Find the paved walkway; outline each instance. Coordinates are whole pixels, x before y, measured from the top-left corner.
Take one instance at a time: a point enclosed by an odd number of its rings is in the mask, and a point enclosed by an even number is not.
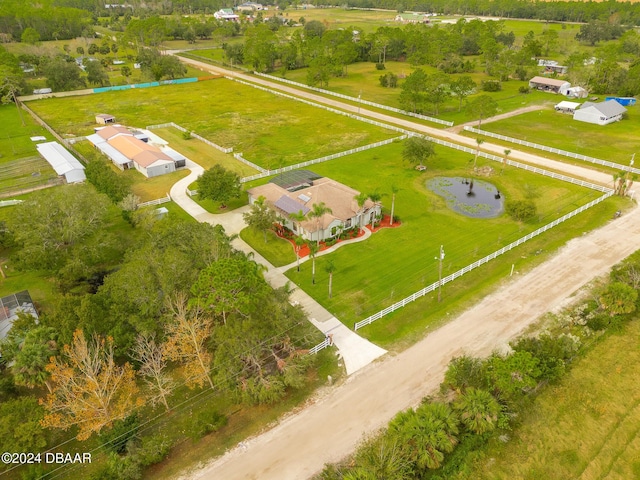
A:
[[[314,325],[326,335],[331,334],[334,344],[337,348],[344,364],[347,374],[351,375],[386,353],[386,351],[361,337],[343,324],[305,292],[296,287],[290,298],[292,303],[301,305]],[[223,226],[227,235],[238,234],[245,226],[242,214],[249,210],[249,205],[224,214],[211,214],[189,197],[186,191],[188,186],[196,180],[204,171],[203,167],[188,159],[185,167],[191,170],[190,174],[177,182],[171,189],[170,193],[172,200],[198,221]],[[265,278],[274,288],[279,288],[291,281],[283,273],[296,263],[284,267],[276,268],[240,238],[236,237],[231,244],[238,250],[252,254],[255,261],[266,267]],[[320,253],[323,255],[335,250],[342,244],[338,244]],[[365,228],[365,236],[353,240],[361,241],[369,237],[370,233]]]

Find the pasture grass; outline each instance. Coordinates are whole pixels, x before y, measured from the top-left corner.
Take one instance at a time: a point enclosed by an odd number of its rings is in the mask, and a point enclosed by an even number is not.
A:
[[[248,244],[257,251],[268,261],[275,267],[279,267],[290,264],[296,261],[296,254],[290,242],[277,236],[272,230],[267,231],[267,240],[266,244],[263,233],[251,227],[246,227],[240,233],[240,237]]]
[[[134,169],[130,169],[120,173],[131,182],[131,187],[132,193],[138,196],[144,202],[166,197],[175,183],[181,179],[189,175],[190,171],[186,169],[179,170],[171,173],[150,178],[146,178],[143,174]]]
[[[437,280],[438,268],[437,255],[440,245],[444,245],[446,256],[443,266],[443,276],[452,273],[597,197],[600,193],[514,169],[505,169],[504,174],[483,178],[497,187],[507,200],[529,198],[535,201],[540,215],[526,223],[513,222],[506,214],[492,220],[465,217],[450,210],[443,199],[426,189],[426,180],[440,176],[469,176],[471,159],[466,154],[436,146],[437,157],[428,162],[429,169],[422,174],[402,163],[402,146],[400,142],[337,160],[316,165],[313,170],[366,193],[377,191],[388,194],[383,200],[383,208],[388,214],[390,207],[390,188],[393,183],[401,189],[396,196],[395,213],[401,218],[402,226],[394,229],[384,229],[372,235],[367,241],[342,247],[329,255],[317,258],[316,285],[311,284],[311,262],[302,264],[300,274],[291,268],[286,275],[348,326],[376,312]],[[480,269],[480,274],[470,274],[445,287],[453,294],[461,283],[464,289],[460,294],[468,294],[467,289],[475,289],[475,282],[492,282],[514,263],[523,264],[522,259],[539,250],[545,250],[558,239],[562,239],[558,245],[575,235],[574,229],[589,224],[579,219],[572,228],[564,225],[534,241]],[[395,323],[390,332],[380,336],[374,332],[375,341],[386,343],[400,339],[407,320],[416,318],[402,314],[390,319],[379,320],[381,324]],[[334,273],[334,296],[329,300],[326,285],[328,277],[323,268],[328,258],[333,259],[338,270]],[[372,175],[362,175],[369,170]]]
[[[510,434],[511,440],[505,444],[493,438],[479,454],[466,476],[457,478],[503,480],[510,479],[535,480],[543,478],[550,480],[578,479],[591,480],[607,478],[625,480],[640,477],[640,441],[638,435],[640,420],[640,387],[635,366],[640,362],[640,351],[637,340],[640,335],[640,321],[636,320],[627,325],[619,332],[607,336],[574,365],[570,372],[556,385],[548,386],[536,399],[531,408],[521,414],[520,425]]]
[[[78,97],[45,99],[30,102],[30,106],[59,132],[82,136],[92,132],[95,113],[107,112],[116,116],[121,123],[132,126],[142,126],[173,121],[224,147],[232,147],[249,160],[267,168],[289,165],[393,137],[396,133],[311,106],[284,98],[224,79],[219,79],[191,84],[161,86],[142,92],[134,90],[104,93]]]
[[[640,120],[640,108],[636,106],[628,107],[628,118],[612,124],[601,126],[573,120],[572,116],[556,112],[552,107],[542,110],[524,113],[513,117],[485,124],[481,128],[488,131],[560,149],[590,156],[622,165],[629,165],[632,155],[637,152],[638,142],[640,138],[638,127]],[[507,145],[514,145],[491,138],[487,140],[493,143],[503,143]],[[573,163],[581,161],[570,159]]]
[[[36,142],[31,141],[29,137],[36,136],[43,136],[47,138],[47,141],[52,141],[52,136],[44,128],[36,124],[34,120],[26,111],[22,110],[19,112],[14,104],[8,104],[4,105],[0,105],[0,124],[2,127],[0,130],[0,165],[24,158],[37,156]],[[24,126],[22,125],[21,116],[24,121]]]
[[[184,139],[182,132],[172,127],[155,129],[154,133],[169,142],[170,147],[179,152],[202,167],[206,170],[217,164],[222,166],[226,169],[237,173],[241,178],[259,173],[257,170],[235,159],[232,154],[226,154],[218,150],[195,138]]]

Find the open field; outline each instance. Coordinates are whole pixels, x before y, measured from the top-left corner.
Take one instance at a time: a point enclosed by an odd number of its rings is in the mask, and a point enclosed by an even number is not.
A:
[[[172,127],[156,129],[153,132],[165,140],[169,142],[170,147],[179,152],[188,158],[201,166],[206,170],[217,164],[222,165],[225,169],[236,172],[241,178],[259,173],[258,171],[247,165],[236,160],[232,154],[226,154],[218,150],[195,138],[185,140],[182,132]]]
[[[58,181],[58,177],[54,170],[45,160],[38,156],[13,161],[2,164],[0,171],[0,194],[6,194],[17,191],[23,191],[43,185],[54,183]]]
[[[640,361],[640,351],[637,340],[640,335],[640,321],[635,320],[618,333],[605,339],[576,364],[560,384],[548,387],[536,400],[531,409],[522,416],[520,426],[510,433],[511,439],[506,445],[494,439],[480,454],[479,458],[467,475],[459,475],[458,479],[488,479],[557,480],[574,479],[593,480],[597,479],[622,480],[640,478],[640,439],[638,435],[640,422],[640,388],[636,367]]]
[[[306,262],[299,273],[289,269],[287,276],[348,325],[377,311],[437,280],[438,263],[434,258],[441,244],[445,246],[446,258],[443,267],[443,277],[471,263],[600,195],[596,192],[513,169],[506,169],[503,174],[485,178],[499,189],[507,199],[533,198],[540,214],[531,222],[518,224],[505,215],[492,219],[469,218],[455,213],[446,206],[444,200],[428,190],[425,185],[427,179],[438,176],[469,176],[469,155],[438,147],[436,158],[428,162],[429,170],[421,174],[401,162],[402,143],[395,144],[314,166],[313,171],[337,180],[365,193],[375,191],[388,194],[392,183],[401,188],[396,199],[395,212],[404,224],[397,229],[383,229],[364,242],[343,247],[326,257],[320,257],[317,262],[316,285],[311,284],[311,263]],[[541,250],[556,239],[573,235],[568,226],[559,228],[538,243],[526,244],[514,255],[493,262],[502,265]],[[334,277],[334,297],[329,301],[326,285],[328,275],[324,271],[324,264],[330,256],[338,267]],[[390,210],[390,194],[383,198],[384,211]],[[376,173],[366,176],[361,174],[368,169]]]
[[[276,96],[224,79],[219,79],[191,84],[162,86],[140,92],[133,90],[59,99],[55,98],[30,102],[30,106],[62,134],[84,135],[92,131],[95,113],[105,112],[115,115],[121,123],[132,126],[142,126],[172,121],[190,129],[224,147],[233,147],[236,152],[242,152],[244,157],[266,168],[292,164],[393,137],[395,133],[311,106]]]
[[[572,116],[556,112],[553,108],[526,113],[494,122],[483,124],[481,128],[488,131],[573,152],[582,154],[624,165],[629,165],[632,155],[638,152],[638,125],[640,125],[640,106],[628,107],[628,118],[612,124],[601,126],[573,120]],[[494,143],[501,143],[495,139],[486,139]],[[555,100],[560,101],[561,97],[551,96]],[[476,137],[477,135],[468,133],[467,135]]]
[[[0,124],[2,127],[0,130],[0,165],[19,159],[28,157],[37,156],[36,143],[30,140],[30,136],[45,136],[49,141],[53,137],[43,128],[36,124],[30,115],[24,111],[19,112],[13,104],[0,105]],[[20,112],[26,126],[22,126]]]

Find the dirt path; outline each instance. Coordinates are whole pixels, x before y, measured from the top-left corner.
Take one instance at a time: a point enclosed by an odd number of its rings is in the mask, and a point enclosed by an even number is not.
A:
[[[521,108],[488,118],[482,121],[483,124],[489,123],[519,115],[521,114],[539,110],[546,108],[546,105],[531,105],[526,107]],[[459,133],[463,130],[465,126],[477,126],[481,123],[478,121],[473,121],[462,124],[456,125],[447,129],[447,130],[452,132]]]

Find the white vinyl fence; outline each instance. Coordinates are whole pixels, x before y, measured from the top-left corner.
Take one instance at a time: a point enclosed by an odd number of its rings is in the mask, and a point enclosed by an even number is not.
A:
[[[9,206],[10,206],[22,203],[24,201],[22,200],[2,200],[4,201],[0,201],[0,207]]]
[[[147,206],[163,204],[172,201],[172,200],[169,194],[167,194],[167,196],[162,198],[149,201],[141,203],[137,205],[138,208]]]
[[[357,103],[362,104],[416,118],[448,126],[453,126],[453,122],[440,119],[407,111],[381,104],[346,95],[315,87],[314,87],[290,80],[254,71],[255,75],[302,88],[314,91],[323,94],[329,95]]]
[[[372,323],[376,320],[397,310],[425,295],[436,290],[440,285],[444,285],[469,272],[539,235],[582,212],[598,204],[613,195],[613,191],[610,190],[600,197],[590,202],[521,238],[469,265],[461,269],[422,289],[361,321],[355,323],[354,328],[356,330]]]
[[[192,131],[191,131],[173,122],[167,123],[147,126],[146,129],[149,130],[161,128],[165,128],[172,127],[177,129],[183,132],[188,132],[192,137],[197,139],[214,148],[224,153],[229,153],[233,152],[233,148],[225,148],[214,143]]]
[[[325,338],[325,340],[311,349],[309,350],[308,354],[315,354],[327,347],[332,345],[332,344],[329,338]]]
[[[640,173],[640,169],[615,163],[584,155],[559,149],[506,136],[468,126],[464,126],[464,130],[467,131],[485,136],[536,149],[588,162],[634,173]]]

